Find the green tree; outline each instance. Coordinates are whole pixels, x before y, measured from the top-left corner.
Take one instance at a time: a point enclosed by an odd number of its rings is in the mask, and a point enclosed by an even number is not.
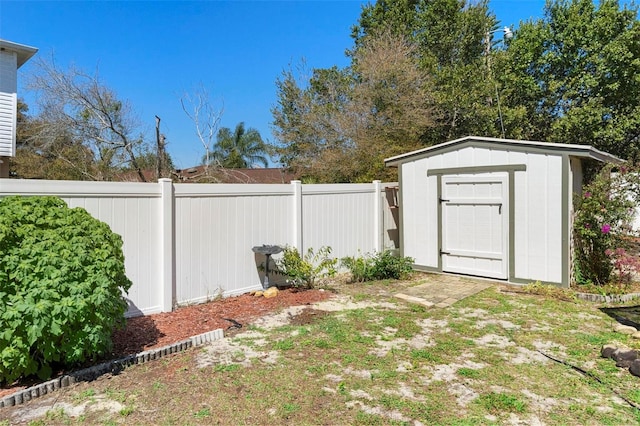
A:
[[[499,107],[499,89],[490,69],[490,57],[494,55],[491,35],[495,32],[497,21],[486,0],[474,2],[463,0],[386,0],[364,7],[359,22],[352,31],[357,50],[365,37],[377,36],[387,30],[402,35],[417,46],[416,59],[425,72],[431,76],[434,112],[437,119],[431,131],[423,136],[422,144],[429,145],[472,134],[491,136],[501,136],[503,124]]]
[[[383,158],[454,138],[473,134],[501,136],[504,122],[499,104],[498,83],[493,77],[489,52],[493,56],[491,35],[496,25],[495,16],[488,10],[488,1],[470,2],[459,0],[380,0],[364,7],[359,21],[353,28],[354,48],[348,52],[352,64],[344,69],[312,70],[308,79],[287,70],[276,84],[278,91],[278,104],[273,110],[276,139],[280,142],[281,159],[286,166],[295,168],[315,180],[336,182],[394,178],[383,166]]]
[[[372,4],[370,3],[363,7],[358,23],[353,26],[351,35],[355,42],[356,48],[360,45],[361,40],[372,34],[390,30],[393,34],[403,36],[408,39],[412,38],[415,32],[417,25],[417,12],[422,0],[379,0]]]
[[[245,129],[245,124],[242,122],[237,124],[233,133],[230,128],[223,127],[218,131],[214,148],[209,157],[213,164],[226,168],[251,168],[257,164],[267,167],[268,161],[266,156],[268,147],[257,130],[253,128]],[[208,155],[204,155],[202,162],[206,163]]]
[[[496,73],[504,90],[503,103],[508,110],[519,109],[527,118],[521,136],[526,138],[565,143],[590,144],[598,148],[624,158],[629,158],[638,152],[640,145],[640,31],[637,6],[621,6],[616,0],[602,0],[597,7],[592,0],[559,0],[546,3],[543,18],[522,23],[498,62],[499,69]]]
[[[294,169],[304,178],[318,182],[354,182],[393,178],[392,171],[384,168],[384,158],[417,148],[434,122],[430,76],[422,70],[415,59],[417,46],[401,35],[386,30],[376,35],[367,35],[352,54],[353,66],[343,69],[314,69],[308,82],[296,77],[292,71],[286,71],[277,83],[279,102],[273,110],[276,137],[280,143],[280,158],[284,165]]]

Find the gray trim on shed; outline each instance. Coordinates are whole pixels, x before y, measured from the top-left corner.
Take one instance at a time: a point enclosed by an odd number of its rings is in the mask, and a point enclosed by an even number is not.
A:
[[[572,156],[582,158],[589,158],[604,162],[610,162],[619,164],[624,163],[624,160],[612,155],[596,149],[591,146],[582,145],[540,142],[524,140],[503,139],[474,136],[468,136],[466,137],[396,156],[388,158],[384,160],[387,167],[397,167],[398,165],[407,161],[412,161],[442,153],[454,151],[470,145],[487,148],[504,148],[506,144],[511,151],[542,153],[566,154]]]

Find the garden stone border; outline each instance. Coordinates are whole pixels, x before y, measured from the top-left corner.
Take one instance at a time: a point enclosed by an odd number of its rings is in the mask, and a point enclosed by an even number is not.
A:
[[[143,363],[154,360],[195,347],[224,338],[223,329],[218,329],[197,335],[176,343],[162,347],[145,351],[83,369],[25,389],[4,397],[0,401],[0,408],[15,406],[54,392],[59,389],[67,387],[78,382],[95,380],[102,375],[110,372],[116,375],[128,366]]]
[[[621,295],[602,295],[598,294],[584,293],[576,292],[576,297],[579,299],[591,302],[602,303],[625,303],[631,301],[635,299],[640,298],[640,293],[632,293]]]

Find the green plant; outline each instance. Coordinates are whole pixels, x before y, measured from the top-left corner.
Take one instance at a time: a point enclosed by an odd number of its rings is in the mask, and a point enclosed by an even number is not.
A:
[[[361,257],[346,257],[341,259],[341,264],[350,270],[352,277],[352,281],[359,282],[380,280],[387,279],[405,279],[411,272],[414,259],[410,257],[401,257],[395,256],[391,251],[387,250],[372,255],[368,253]]]
[[[490,392],[492,393],[481,395],[478,399],[478,403],[492,413],[503,411],[523,413],[526,409],[526,403],[514,396],[504,393]]]
[[[211,415],[210,409],[208,408],[204,408],[194,413],[193,416],[198,419],[202,419]]]
[[[565,288],[561,288],[546,284],[543,284],[539,281],[535,281],[523,287],[523,292],[530,294],[534,294],[546,297],[555,298],[561,300],[567,300],[567,301],[575,299],[575,295],[573,291]]]
[[[64,201],[56,197],[16,197],[0,198],[0,316],[0,383],[9,383],[20,377],[36,374],[43,379],[49,377],[56,366],[72,366],[88,360],[94,360],[109,352],[112,345],[111,336],[114,328],[123,324],[127,304],[122,295],[132,284],[125,274],[122,239],[105,224],[94,218],[82,208],[69,209]]]
[[[622,166],[618,173],[613,173],[613,165],[608,165],[603,168],[589,184],[585,185],[582,196],[575,199],[576,211],[574,226],[575,254],[574,276],[577,283],[603,285],[611,281],[614,271],[618,272],[618,279],[625,280],[640,267],[635,258],[628,255],[625,249],[627,244],[626,236],[629,232],[629,225],[632,221],[639,196],[640,176],[637,169],[632,171]]]
[[[133,406],[128,405],[120,410],[119,413],[121,416],[126,417],[130,415],[135,411]]]
[[[316,253],[311,247],[303,257],[297,249],[297,248],[286,246],[283,251],[283,256],[275,261],[278,273],[288,277],[287,282],[297,287],[314,288],[318,279],[321,279],[334,276],[336,272],[337,259],[330,258],[331,248],[327,246],[323,246]]]

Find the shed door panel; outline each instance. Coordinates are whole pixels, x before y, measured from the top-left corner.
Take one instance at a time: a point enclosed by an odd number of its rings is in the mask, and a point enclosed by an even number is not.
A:
[[[507,279],[507,248],[508,236],[507,176],[487,177],[470,176],[466,177],[442,177],[442,263],[443,271],[503,279]]]

